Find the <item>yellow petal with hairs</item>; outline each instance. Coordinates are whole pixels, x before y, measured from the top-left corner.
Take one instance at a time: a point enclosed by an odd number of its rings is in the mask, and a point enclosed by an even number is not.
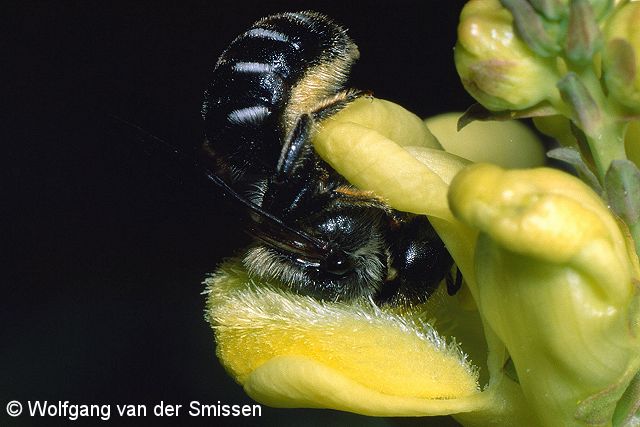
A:
[[[375,415],[449,413],[456,407],[464,410],[462,402],[454,402],[455,398],[472,396],[478,392],[477,372],[457,346],[447,342],[430,325],[384,311],[367,301],[348,304],[325,302],[294,294],[267,283],[255,284],[238,264],[229,261],[208,282],[208,315],[215,330],[218,356],[231,375],[244,386],[248,393],[260,401],[275,406],[297,406],[328,407]],[[448,404],[443,404],[442,399],[454,399]],[[441,402],[429,403],[433,398]]]

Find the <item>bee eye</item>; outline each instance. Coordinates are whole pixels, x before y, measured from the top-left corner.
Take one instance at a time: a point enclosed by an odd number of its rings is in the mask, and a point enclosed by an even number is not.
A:
[[[326,258],[323,266],[325,271],[333,275],[342,276],[352,271],[354,267],[353,263],[351,259],[345,252],[341,251],[332,251]]]

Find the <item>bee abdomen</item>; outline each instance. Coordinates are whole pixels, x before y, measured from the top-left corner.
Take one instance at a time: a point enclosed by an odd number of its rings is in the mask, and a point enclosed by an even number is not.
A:
[[[294,13],[285,13],[269,16],[258,21],[248,30],[236,38],[219,58],[206,91],[202,112],[205,123],[206,139],[213,152],[224,158],[232,169],[250,169],[267,172],[272,171],[278,159],[284,138],[291,130],[299,116],[312,110],[323,100],[342,90],[352,63],[359,57],[357,48],[344,29],[324,15],[315,12],[306,11]]]

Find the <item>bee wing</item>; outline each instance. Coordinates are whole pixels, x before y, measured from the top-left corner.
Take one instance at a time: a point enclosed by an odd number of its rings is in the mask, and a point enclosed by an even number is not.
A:
[[[328,255],[329,251],[327,243],[304,232],[293,228],[286,224],[281,220],[241,195],[232,188],[211,170],[203,166],[199,165],[206,178],[222,189],[225,193],[233,198],[251,212],[251,220],[245,229],[249,235],[260,240],[277,249],[281,249],[304,257],[308,259],[322,259]]]
[[[187,171],[196,171],[200,177],[204,176],[209,182],[214,184],[230,197],[249,211],[250,220],[244,229],[248,234],[264,242],[270,246],[312,260],[321,260],[329,254],[328,244],[324,241],[316,238],[300,230],[295,229],[237,192],[211,169],[196,160],[194,156],[187,155],[181,149],[154,135],[137,125],[111,114],[110,118],[133,133],[135,138],[144,148],[149,153],[158,151],[174,160]]]

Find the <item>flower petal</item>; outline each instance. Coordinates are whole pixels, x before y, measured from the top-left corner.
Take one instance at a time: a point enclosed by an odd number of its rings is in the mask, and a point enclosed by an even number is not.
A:
[[[424,161],[432,162],[437,171],[428,168],[405,148],[374,129],[356,123],[344,121],[339,114],[334,118],[327,120],[314,140],[314,145],[320,156],[351,183],[363,190],[373,191],[398,210],[444,218],[451,218],[446,197],[447,186],[438,173],[450,178],[467,163],[463,159],[439,150],[416,145],[412,152],[423,150],[428,151],[430,155],[423,156]]]
[[[353,304],[323,302],[288,292],[266,283],[254,284],[237,262],[231,262],[222,266],[213,278],[208,279],[208,316],[215,330],[218,356],[233,377],[244,386],[249,394],[260,401],[275,406],[296,406],[327,407],[374,415],[408,415],[449,413],[470,408],[456,399],[478,394],[477,372],[457,346],[447,342],[429,325],[387,312],[366,301]]]
[[[462,113],[453,112],[438,115],[424,120],[427,126],[443,146],[446,151],[473,162],[488,162],[507,168],[519,168],[541,166],[545,161],[544,147],[535,134],[520,121],[490,121],[484,122],[476,121],[467,125],[458,132],[457,123]]]
[[[505,344],[513,361],[524,393],[545,425],[573,424],[577,420],[601,423],[611,419],[616,402],[640,365],[638,290],[632,279],[638,277],[637,259],[615,220],[601,200],[585,184],[565,173],[545,168],[509,171],[490,165],[474,165],[461,172],[453,181],[450,192],[451,208],[458,218],[481,231],[475,251],[479,308],[485,320]]]

